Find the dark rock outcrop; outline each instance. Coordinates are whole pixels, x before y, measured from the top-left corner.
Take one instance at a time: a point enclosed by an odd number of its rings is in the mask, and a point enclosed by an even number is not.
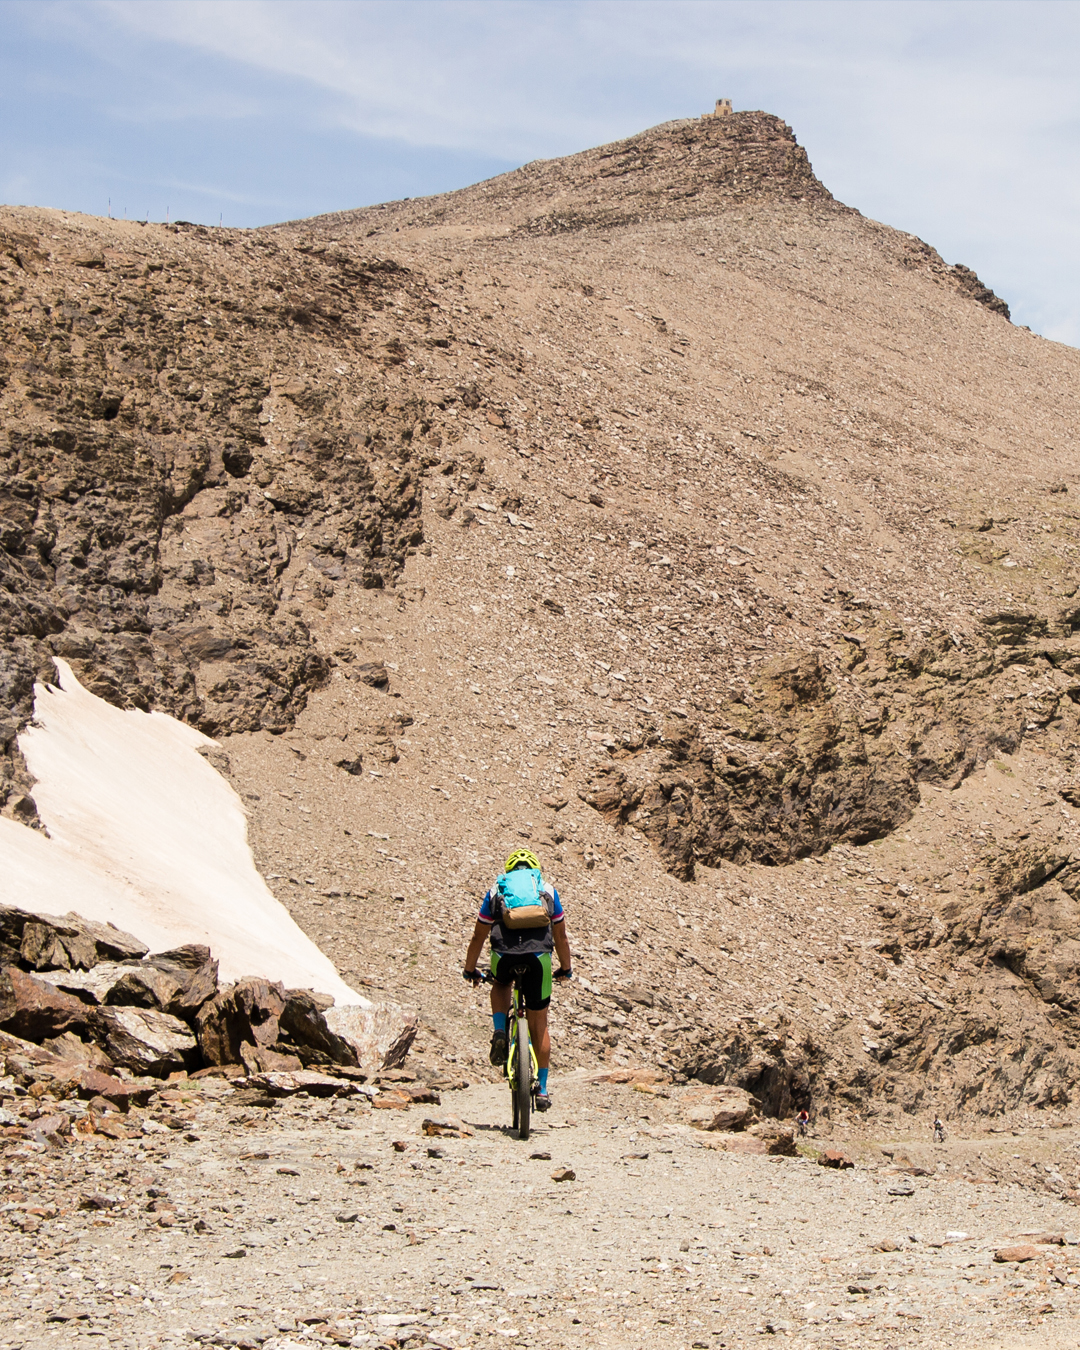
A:
[[[195,1020],[201,1053],[208,1064],[244,1064],[252,1072],[333,1064],[356,1067],[359,1059],[354,1045],[328,1028],[323,1014],[333,1001],[307,990],[287,990],[280,984],[250,977],[224,990],[202,1007]]]
[[[98,1029],[95,1012],[80,999],[58,989],[53,985],[14,966],[6,966],[0,976],[0,1028],[25,1040],[40,1042],[67,1032],[94,1037]]]
[[[0,906],[0,959],[10,963],[18,963],[32,970],[76,969],[89,970],[102,961],[124,961],[141,958],[149,951],[145,943],[109,924],[101,924],[72,913],[63,916],[37,915],[10,906]]]
[[[653,842],[673,875],[692,880],[697,861],[713,867],[723,860],[778,865],[825,851],[838,842],[863,843],[885,836],[911,818],[921,782],[952,788],[999,753],[1013,753],[1024,742],[1054,746],[1080,736],[1075,699],[1080,652],[1071,614],[1047,616],[1011,612],[984,616],[982,645],[962,651],[948,633],[912,634],[888,620],[842,637],[835,647],[783,656],[764,666],[747,695],[721,703],[707,725],[673,717],[608,748],[608,760],[597,764],[582,798],[613,824],[634,826]],[[1025,706],[1008,695],[1010,666],[1041,658],[1053,688]]]
[[[100,267],[88,271],[50,239],[0,231],[0,740],[0,810],[34,819],[32,796],[13,749],[13,735],[29,716],[34,678],[52,680],[50,654],[64,657],[90,691],[120,706],[164,709],[212,734],[261,728],[282,732],[329,671],[312,641],[301,604],[321,605],[341,581],[379,587],[394,583],[409,551],[420,544],[418,470],[425,461],[426,407],[414,396],[388,400],[380,376],[397,354],[371,344],[363,325],[390,302],[423,325],[430,305],[423,285],[403,268],[342,250],[303,252],[260,236],[173,229],[163,237],[103,249]],[[333,342],[352,375],[298,373],[311,340]],[[265,435],[276,414],[294,427],[286,446]]]

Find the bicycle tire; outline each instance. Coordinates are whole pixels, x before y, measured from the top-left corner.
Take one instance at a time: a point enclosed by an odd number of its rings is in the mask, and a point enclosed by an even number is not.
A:
[[[514,1083],[514,1114],[520,1140],[528,1140],[530,1132],[530,1121],[532,1100],[531,1059],[528,1035],[528,1026],[525,1018],[518,1018],[517,1023],[517,1056],[516,1077]]]
[[[511,1097],[512,1115],[512,1128],[517,1129],[518,1125],[518,1103],[516,1093],[516,1085],[518,1054],[518,1049],[516,1035],[509,1036],[510,1026],[516,1026],[516,1021],[511,1014],[511,1023],[508,1026],[508,1056],[505,1068],[505,1074]]]

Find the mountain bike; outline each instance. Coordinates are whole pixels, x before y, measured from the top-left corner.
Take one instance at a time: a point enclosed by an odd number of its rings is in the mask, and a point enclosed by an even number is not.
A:
[[[518,1132],[519,1140],[529,1140],[533,1098],[538,1089],[538,1064],[529,1033],[527,1014],[517,975],[513,974],[511,1008],[508,1017],[508,1054],[505,1071],[511,1094],[512,1110],[512,1125]],[[481,975],[484,983],[494,983],[491,971],[487,970]]]

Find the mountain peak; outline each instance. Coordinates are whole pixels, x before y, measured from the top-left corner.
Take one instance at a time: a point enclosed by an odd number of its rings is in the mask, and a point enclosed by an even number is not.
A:
[[[805,150],[784,120],[762,111],[732,112],[729,100],[721,99],[711,114],[666,122],[625,139],[561,158],[534,161],[508,173],[450,193],[319,217],[319,223],[341,228],[374,225],[378,228],[414,229],[459,224],[496,226],[533,234],[555,234],[590,228],[688,219],[745,201],[780,200],[836,207],[830,191],[816,178]]]

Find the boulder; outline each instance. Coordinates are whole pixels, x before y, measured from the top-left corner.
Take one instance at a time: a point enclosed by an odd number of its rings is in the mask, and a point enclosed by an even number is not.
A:
[[[72,1122],[69,1115],[61,1113],[57,1113],[39,1117],[27,1126],[27,1132],[30,1138],[39,1137],[46,1142],[55,1146],[62,1144],[65,1138],[71,1134]]]
[[[792,1157],[797,1156],[795,1133],[792,1127],[773,1122],[764,1122],[753,1127],[749,1132],[751,1136],[762,1141],[767,1155]]]
[[[200,1008],[196,1018],[196,1032],[200,1049],[206,1062],[211,1065],[243,1063],[240,1046],[246,1045],[270,1050],[279,1038],[279,1020],[287,1002],[283,985],[250,976],[223,990]]]
[[[472,1137],[476,1131],[456,1116],[446,1116],[441,1118],[430,1117],[424,1119],[421,1126],[423,1134],[427,1136],[461,1138]]]
[[[5,1074],[24,1087],[38,1081],[71,1078],[81,1067],[68,1059],[59,1058],[49,1050],[0,1030],[0,1056]]]
[[[248,1081],[249,1086],[261,1088],[272,1096],[287,1096],[302,1092],[315,1096],[353,1096],[360,1090],[356,1082],[302,1069],[290,1072],[269,1072],[250,1077]]]
[[[240,1053],[242,1064],[249,1075],[257,1075],[269,1072],[288,1072],[305,1069],[304,1062],[296,1055],[245,1043],[240,1045]]]
[[[107,1003],[125,1004],[130,1003],[140,1006],[158,1006],[146,1000],[146,996],[138,979],[123,983],[130,974],[142,970],[139,963],[130,964],[108,961],[99,963],[88,969],[56,969],[48,971],[50,983],[90,1005],[103,1005]],[[117,986],[123,986],[123,993],[130,993],[133,997],[113,996]]]
[[[413,1103],[411,1096],[405,1091],[391,1089],[376,1096],[371,1101],[372,1107],[379,1110],[402,1109],[408,1109]]]
[[[818,1164],[824,1167],[838,1169],[849,1169],[855,1166],[854,1162],[841,1151],[836,1149],[824,1149],[817,1158]],[[910,1194],[910,1189],[899,1193]]]
[[[91,968],[50,971],[51,983],[88,1003],[151,1008],[187,1019],[193,1016],[201,1005],[213,997],[217,990],[217,962],[210,958],[209,949],[203,945],[155,955],[142,961],[100,962]]]
[[[250,977],[218,993],[200,1008],[195,1020],[200,1047],[208,1065],[242,1063],[251,1072],[337,1066],[355,1068],[359,1062],[359,1049],[349,1038],[328,1026],[325,1015],[333,1000],[310,990],[285,990],[281,984]]]
[[[709,1148],[733,1153],[765,1155],[768,1150],[766,1141],[754,1137],[746,1133],[721,1135],[702,1141]]]
[[[148,947],[136,938],[112,926],[85,919],[74,913],[58,916],[33,913],[9,906],[0,906],[0,959],[6,964],[25,964],[36,970],[81,968],[89,969],[103,960],[121,961],[138,959],[147,953]]]
[[[704,1097],[691,1111],[689,1121],[694,1127],[716,1132],[735,1132],[744,1130],[757,1119],[757,1111],[753,1098],[745,1090],[730,1086],[722,1086]]]
[[[147,1085],[123,1080],[91,1067],[83,1072],[78,1081],[78,1094],[84,1099],[101,1098],[119,1107],[121,1111],[127,1111],[131,1104],[145,1106],[149,1101],[155,1089]]]
[[[179,999],[181,984],[171,973],[148,964],[140,963],[114,969],[119,972],[116,979],[103,1000],[106,1004],[114,1006],[128,1006],[155,1009],[162,1012],[173,1012]]]
[[[146,967],[154,967],[176,982],[177,988],[164,1010],[185,1019],[193,1017],[200,1007],[215,997],[218,991],[218,963],[212,956],[209,948],[202,944],[188,944],[178,948],[148,956],[142,964]]]
[[[336,1005],[326,1010],[324,1016],[330,1030],[349,1041],[356,1050],[358,1063],[369,1073],[401,1067],[416,1036],[418,1027],[416,1016],[393,1004],[386,1003],[373,1006],[351,1005]]]
[[[290,1042],[296,1047],[295,1053],[306,1067],[314,1063],[356,1067],[359,1063],[357,1048],[347,1039],[331,1030],[326,1021],[324,1014],[334,1001],[308,990],[288,990],[285,1006],[279,1019],[281,1042]]]
[[[1031,1244],[1022,1244],[999,1249],[994,1252],[994,1261],[1001,1263],[1022,1263],[1040,1258],[1044,1253],[1040,1251],[1038,1246]]]
[[[196,1039],[186,1024],[173,1016],[151,1009],[127,1007],[107,1007],[94,1010],[106,1048],[115,1065],[127,1068],[136,1073],[160,1078],[174,1072],[197,1067],[198,1051]]]
[[[95,1012],[79,999],[49,983],[14,966],[6,966],[0,974],[0,1027],[23,1040],[37,1042],[70,1031],[78,1034],[91,1032],[95,1027]]]
[[[42,1048],[58,1058],[62,1062],[69,1065],[94,1069],[106,1070],[112,1067],[112,1060],[97,1044],[84,1042],[72,1032],[65,1032],[61,1036],[45,1040],[42,1044]]]

